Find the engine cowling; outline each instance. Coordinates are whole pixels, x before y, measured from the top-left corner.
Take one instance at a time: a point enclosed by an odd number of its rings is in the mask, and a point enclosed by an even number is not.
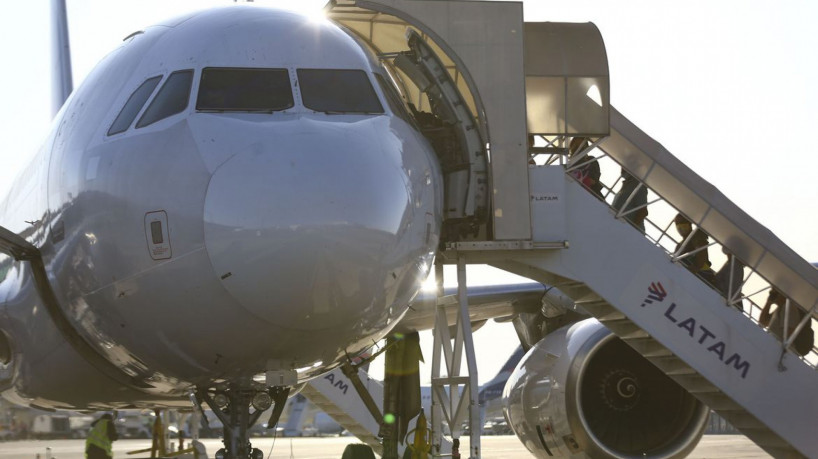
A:
[[[587,319],[562,328],[550,334],[539,342],[524,356],[507,382],[503,396],[504,412],[509,424],[523,443],[536,457],[649,458],[653,459],[683,457],[690,453],[700,439],[707,424],[709,409],[656,367],[613,334],[595,319]]]

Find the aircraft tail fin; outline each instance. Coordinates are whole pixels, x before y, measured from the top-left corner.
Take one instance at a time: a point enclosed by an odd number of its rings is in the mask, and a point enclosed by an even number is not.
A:
[[[284,432],[285,436],[295,436],[300,434],[308,401],[303,395],[299,394],[291,399],[289,403],[291,406],[287,422],[284,428]]]
[[[505,363],[493,379],[481,387],[478,396],[479,402],[483,407],[488,402],[501,396],[504,388],[509,377],[517,365],[525,354],[522,346],[518,346]]]
[[[521,345],[515,349],[515,350],[503,366],[498,373],[498,375],[504,372],[512,373],[513,371],[524,355],[525,353]]]
[[[52,0],[52,64],[53,68],[52,81],[52,116],[56,115],[73,90],[73,83],[70,48],[68,32],[68,26],[66,4],[65,0]]]

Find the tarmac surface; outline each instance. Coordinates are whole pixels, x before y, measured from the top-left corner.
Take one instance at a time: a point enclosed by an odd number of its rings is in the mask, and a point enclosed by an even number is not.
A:
[[[318,438],[252,438],[253,445],[264,452],[265,458],[274,459],[340,459],[346,444],[358,442],[354,437],[326,437]],[[71,459],[84,459],[84,440],[33,440],[0,443],[0,459]],[[700,459],[741,458],[746,459],[767,458],[771,457],[745,437],[740,435],[706,435],[689,457]],[[484,436],[481,440],[483,451],[482,457],[486,459],[519,459],[532,457],[515,436]],[[150,447],[150,440],[121,440],[114,443],[114,459],[132,459],[148,457],[151,454],[128,455],[127,452]],[[222,442],[217,439],[205,439],[203,442],[211,459]],[[467,450],[461,449],[464,458],[467,457]]]

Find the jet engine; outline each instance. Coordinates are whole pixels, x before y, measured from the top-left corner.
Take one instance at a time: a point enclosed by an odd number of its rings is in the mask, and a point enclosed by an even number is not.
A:
[[[613,334],[595,319],[586,319],[552,332],[530,349],[520,362],[507,382],[503,395],[504,412],[509,424],[523,443],[536,457],[649,458],[667,458],[684,457],[696,446],[707,424],[709,409],[656,367]]]

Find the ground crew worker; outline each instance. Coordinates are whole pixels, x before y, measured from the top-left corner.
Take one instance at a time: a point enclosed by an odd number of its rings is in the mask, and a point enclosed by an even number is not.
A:
[[[92,423],[86,439],[86,459],[113,459],[112,446],[112,442],[118,439],[112,415],[106,413]]]

